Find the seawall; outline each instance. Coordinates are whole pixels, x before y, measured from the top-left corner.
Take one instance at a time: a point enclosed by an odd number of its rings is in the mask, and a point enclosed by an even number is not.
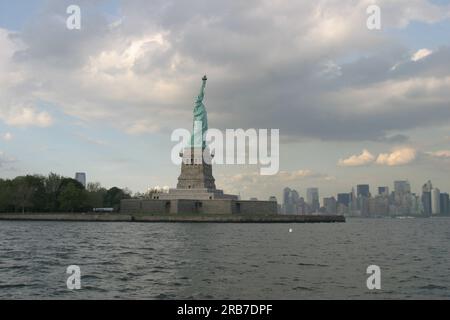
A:
[[[329,215],[185,215],[181,214],[173,215],[156,215],[134,214],[123,214],[117,213],[109,214],[75,213],[27,213],[25,214],[19,213],[0,214],[0,221],[74,221],[85,222],[151,222],[155,223],[174,222],[182,222],[187,223],[191,222],[216,223],[324,223],[345,222],[345,216]]]

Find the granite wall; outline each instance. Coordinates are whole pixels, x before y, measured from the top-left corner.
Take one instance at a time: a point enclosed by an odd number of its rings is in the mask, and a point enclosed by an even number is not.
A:
[[[270,215],[277,214],[277,203],[272,201],[235,200],[225,199],[203,200],[186,200],[182,199],[174,200],[151,200],[127,199],[121,201],[121,213],[131,214],[135,213],[150,214],[186,214],[227,215],[231,214],[246,215]]]

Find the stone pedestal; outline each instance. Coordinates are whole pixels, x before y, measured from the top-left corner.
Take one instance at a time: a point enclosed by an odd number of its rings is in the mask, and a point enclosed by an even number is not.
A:
[[[222,190],[216,189],[215,180],[212,174],[212,167],[211,162],[213,157],[208,148],[204,149],[200,148],[185,148],[182,154],[179,155],[182,157],[181,173],[178,179],[177,189],[170,189],[168,193],[158,193],[153,195],[153,200],[175,200],[179,199],[192,200],[208,200],[221,199],[238,200],[238,196],[234,195],[224,194]]]
[[[212,167],[211,162],[212,158],[208,149],[196,148],[185,148],[182,157],[183,159],[181,167],[181,173],[178,179],[177,189],[203,189],[214,190],[216,189],[215,180],[212,174]],[[205,158],[202,156],[205,155]]]

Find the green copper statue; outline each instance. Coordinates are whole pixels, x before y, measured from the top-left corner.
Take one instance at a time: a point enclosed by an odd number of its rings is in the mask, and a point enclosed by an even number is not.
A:
[[[202,86],[199,94],[197,98],[193,112],[193,133],[191,137],[191,147],[200,147],[205,148],[205,141],[203,135],[207,133],[208,127],[207,114],[205,106],[203,103],[204,95],[204,91],[206,84],[207,79],[206,74],[202,79]]]

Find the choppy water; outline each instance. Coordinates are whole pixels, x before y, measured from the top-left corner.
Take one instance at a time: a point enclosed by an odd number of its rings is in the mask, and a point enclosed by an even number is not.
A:
[[[450,298],[450,219],[435,218],[431,219],[380,219],[376,220],[350,219],[344,224],[167,224],[111,223],[31,222],[0,222],[0,298],[41,299],[117,299],[172,299],[177,298],[206,299],[346,299],[423,298],[427,299]],[[80,265],[82,289],[78,291],[68,291],[66,284],[66,267],[73,264]],[[382,290],[372,292],[366,288],[366,267],[372,264],[380,266]]]

